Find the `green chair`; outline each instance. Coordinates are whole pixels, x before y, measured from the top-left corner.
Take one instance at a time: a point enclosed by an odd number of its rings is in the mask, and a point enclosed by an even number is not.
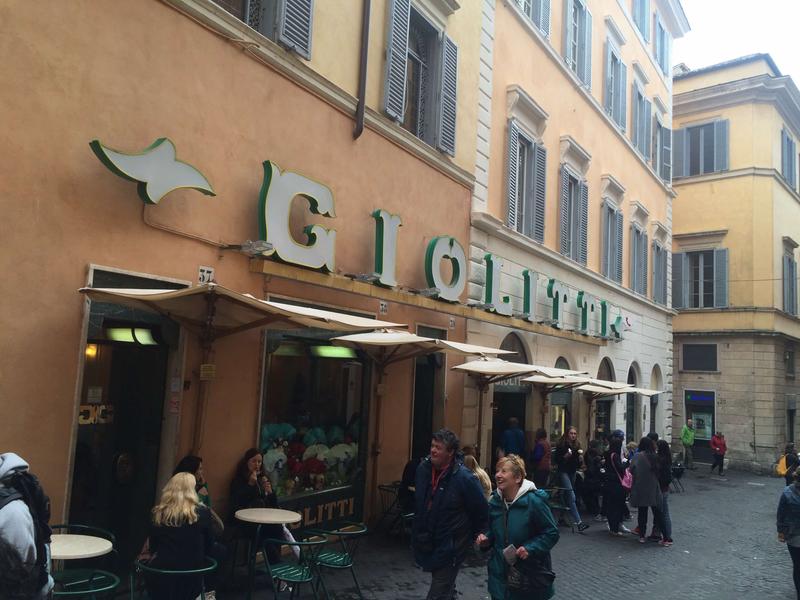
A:
[[[308,532],[338,538],[338,544],[333,539],[331,544],[323,548],[317,556],[317,564],[320,569],[320,582],[322,582],[322,569],[333,569],[337,570],[348,569],[351,573],[359,598],[364,599],[354,568],[354,557],[360,541],[369,531],[364,523],[356,523],[344,522],[340,527],[330,530],[315,529]]]
[[[206,594],[204,576],[209,574],[217,569],[218,565],[216,560],[207,556],[206,559],[207,565],[199,569],[187,570],[161,569],[150,566],[138,560],[135,561],[133,569],[130,575],[130,599],[134,600],[137,593],[136,587],[136,580],[138,575],[147,574],[157,577],[184,577],[199,576],[201,584],[200,598],[205,600]],[[141,588],[138,593],[141,598]]]
[[[262,553],[266,571],[272,580],[274,596],[277,600],[281,591],[290,591],[291,598],[299,594],[299,585],[309,583],[314,597],[318,599],[318,588],[322,588],[324,597],[328,597],[327,591],[319,572],[319,553],[329,540],[323,535],[318,535],[311,539],[296,541],[289,541],[282,539],[264,538],[256,550],[249,556],[249,577],[247,598],[250,598],[253,586],[253,577],[255,570],[255,560],[258,552]],[[270,564],[265,546],[271,544],[287,546],[292,547],[291,559],[274,564]],[[278,582],[285,582],[292,585],[285,590],[281,590]],[[295,554],[294,549],[298,549],[299,559]]]
[[[117,555],[117,550],[113,546],[116,542],[115,534],[100,527],[78,524],[57,524],[51,526],[53,533],[86,535],[108,539],[112,544],[112,549],[110,553],[101,557],[81,560],[79,568],[73,568],[57,571],[52,574],[55,584],[53,597],[93,598],[111,592],[117,588],[120,582],[119,577],[107,570],[98,569],[85,565],[98,561],[115,562]]]

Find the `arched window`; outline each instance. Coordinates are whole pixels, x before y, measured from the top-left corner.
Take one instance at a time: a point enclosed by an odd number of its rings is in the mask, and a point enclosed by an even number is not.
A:
[[[503,350],[514,352],[513,354],[502,355],[502,358],[507,361],[528,364],[528,359],[524,344],[517,334],[511,333],[505,337],[500,347]]]
[[[650,432],[657,432],[657,417],[659,399],[659,395],[655,395],[650,398],[650,404],[649,427]],[[650,379],[650,388],[656,390],[662,389],[662,378],[660,366],[656,364],[653,368]]]
[[[636,435],[637,437],[636,424],[637,412],[636,407],[638,394],[628,393],[626,396],[626,441],[636,441]],[[629,369],[627,379],[627,383],[633,386],[638,386],[638,376],[636,363],[633,363]]]
[[[592,438],[603,441],[611,431],[611,425],[612,409],[614,405],[614,397],[597,399],[594,404],[595,416],[594,433]],[[606,357],[601,362],[597,374],[597,378],[606,381],[615,381],[614,370],[610,359]]]

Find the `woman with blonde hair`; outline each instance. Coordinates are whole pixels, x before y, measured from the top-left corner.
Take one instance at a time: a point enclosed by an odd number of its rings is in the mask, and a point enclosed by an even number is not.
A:
[[[490,552],[488,567],[488,589],[492,600],[547,600],[554,595],[552,566],[550,551],[559,539],[558,529],[547,502],[548,494],[542,490],[536,490],[534,483],[526,479],[525,464],[522,458],[514,454],[510,454],[498,460],[495,478],[497,489],[492,495],[489,502],[489,531],[479,535],[476,541],[481,548]]]
[[[476,475],[484,492],[485,497],[488,500],[492,492],[492,486],[490,478],[484,469],[480,467],[476,459],[473,455],[464,455],[464,466],[466,467]]]
[[[160,569],[175,570],[194,570],[206,566],[206,556],[213,553],[214,540],[211,532],[212,520],[209,509],[200,503],[196,489],[196,479],[191,473],[181,472],[174,475],[163,488],[159,503],[152,510],[152,525],[149,537],[149,549],[153,557],[149,562],[149,566]],[[201,577],[171,577],[152,575],[147,580],[148,594],[155,600],[192,600],[201,593]]]

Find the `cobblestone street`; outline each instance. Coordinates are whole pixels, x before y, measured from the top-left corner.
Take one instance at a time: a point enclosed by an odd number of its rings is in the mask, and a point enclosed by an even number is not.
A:
[[[554,570],[557,574],[555,598],[590,599],[610,597],[623,599],[644,597],[643,592],[658,598],[704,600],[736,600],[744,598],[787,600],[795,597],[791,577],[791,563],[785,546],[775,540],[775,511],[784,480],[741,473],[729,472],[724,479],[706,476],[706,466],[684,476],[685,493],[672,494],[670,501],[675,543],[670,549],[651,542],[642,547],[635,537],[613,538],[607,534],[605,524],[594,522],[585,535],[572,534],[568,528],[561,528],[561,538],[553,553]],[[425,597],[429,575],[413,568],[408,550],[400,542],[377,537],[360,549],[358,572],[366,597],[384,600],[418,600]],[[462,570],[458,580],[460,596],[463,600],[487,599],[485,567],[469,567]],[[337,574],[326,578],[330,589],[339,600],[356,598],[349,575]],[[267,597],[268,591],[261,591],[255,595]],[[635,521],[626,524],[634,528]]]

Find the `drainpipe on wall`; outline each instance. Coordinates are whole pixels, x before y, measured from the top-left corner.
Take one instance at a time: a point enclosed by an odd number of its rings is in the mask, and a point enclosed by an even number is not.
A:
[[[359,66],[358,97],[358,102],[355,116],[356,122],[353,134],[353,140],[358,139],[363,132],[364,128],[365,103],[368,54],[369,36],[369,27],[371,7],[371,0],[363,0],[362,11],[362,23]]]

